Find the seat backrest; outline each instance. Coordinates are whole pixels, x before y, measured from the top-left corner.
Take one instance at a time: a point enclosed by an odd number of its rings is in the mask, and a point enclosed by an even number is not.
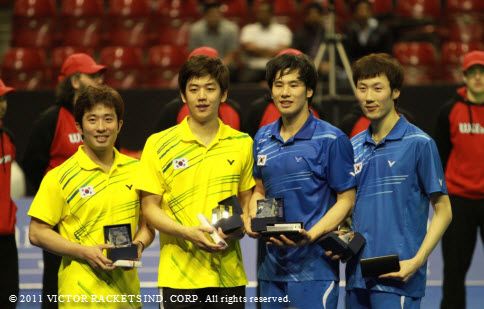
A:
[[[56,9],[55,0],[14,0],[13,16],[16,17],[54,17],[56,14]]]
[[[31,48],[9,48],[5,54],[1,68],[1,76],[5,83],[19,89],[26,89],[28,90],[41,88],[45,86],[47,70],[46,69],[46,58],[43,50]]]
[[[435,65],[437,61],[437,55],[435,47],[431,43],[425,42],[400,42],[395,44],[393,48],[393,52],[398,61],[403,65],[424,66],[428,66]]]
[[[201,14],[198,1],[196,0],[160,0],[156,12],[162,16],[174,19],[185,19],[194,20],[200,18]]]
[[[134,47],[128,47],[112,46],[103,48],[100,53],[100,62],[106,65],[115,69],[136,68],[142,68],[143,64],[142,62],[143,56],[142,49]]]
[[[149,0],[109,0],[109,15],[115,16],[132,17],[149,17],[151,11],[150,4]]]
[[[479,12],[484,13],[484,1],[480,0],[447,0],[446,3],[446,10],[449,14],[466,12],[471,13],[475,13]]]
[[[80,17],[99,17],[103,15],[104,11],[104,6],[102,0],[61,0],[61,16]]]
[[[397,1],[396,8],[395,7],[396,14],[402,17],[414,18],[418,19],[425,18],[439,18],[441,9],[440,4],[440,0],[404,0],[402,1]]]
[[[179,46],[171,45],[159,45],[153,47],[149,49],[148,56],[148,63],[150,66],[161,67],[179,67],[185,62],[187,58],[187,54],[185,50]]]
[[[484,46],[482,42],[465,43],[457,41],[450,41],[442,43],[442,49],[441,60],[444,65],[461,65],[463,56],[467,53],[474,50],[482,50]]]

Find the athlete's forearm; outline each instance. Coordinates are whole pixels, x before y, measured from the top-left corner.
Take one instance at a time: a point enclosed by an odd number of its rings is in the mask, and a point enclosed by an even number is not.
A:
[[[42,221],[32,217],[29,227],[29,238],[30,242],[34,245],[42,248],[50,252],[60,256],[68,256],[76,258],[80,258],[84,246],[70,241],[61,236],[61,235],[53,230],[53,227]]]
[[[319,221],[308,231],[311,241],[315,240],[327,233],[335,230],[345,219],[350,213],[354,205],[355,201],[355,189],[353,188],[346,191],[337,194],[337,201]]]
[[[162,233],[177,237],[186,238],[187,228],[179,223],[171,219],[160,207],[161,203],[161,196],[144,192],[142,192],[142,212],[145,219],[148,225]]]
[[[450,223],[452,219],[452,214],[450,201],[448,195],[439,195],[439,196],[431,198],[431,203],[434,209],[434,214],[429,227],[426,235],[419,249],[414,258],[418,264],[420,266],[425,263],[428,257],[435,247],[443,235],[445,231]]]

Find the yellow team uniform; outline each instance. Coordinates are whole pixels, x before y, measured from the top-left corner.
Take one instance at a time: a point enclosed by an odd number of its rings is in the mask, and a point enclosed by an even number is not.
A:
[[[95,163],[91,160],[83,150],[84,146],[80,146],[77,152],[61,165],[48,172],[44,178],[29,210],[28,215],[41,220],[53,226],[58,225],[60,235],[73,242],[88,246],[104,244],[104,234],[103,229],[104,225],[123,224],[130,224],[133,237],[137,229],[139,214],[139,197],[133,185],[133,181],[139,162],[116,151],[114,161],[110,171],[106,173]],[[137,307],[141,306],[132,297],[122,304],[122,299],[105,298],[109,295],[140,295],[140,285],[136,269],[125,270],[120,268],[109,271],[94,269],[85,261],[63,256],[58,275],[59,281],[58,295],[84,295],[90,303],[80,303],[79,298],[58,305],[68,307],[125,308]],[[107,302],[102,302],[104,298]]]
[[[180,124],[149,137],[143,151],[140,164],[140,171],[135,185],[137,189],[162,196],[161,207],[170,218],[185,226],[199,226],[200,222],[196,217],[200,213],[211,219],[212,210],[224,199],[250,189],[255,185],[252,175],[252,140],[249,135],[235,130],[219,121],[219,130],[210,145],[206,147],[198,141],[191,131],[186,117]],[[158,279],[158,286],[180,289],[191,289],[211,287],[232,287],[246,285],[247,281],[243,265],[241,250],[238,241],[229,241],[229,246],[226,250],[216,253],[209,253],[200,249],[190,241],[160,233],[160,257]]]

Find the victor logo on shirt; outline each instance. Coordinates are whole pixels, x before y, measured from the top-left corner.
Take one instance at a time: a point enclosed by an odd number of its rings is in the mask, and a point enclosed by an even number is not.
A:
[[[463,134],[484,134],[484,127],[479,124],[481,123],[459,123],[459,132]]]

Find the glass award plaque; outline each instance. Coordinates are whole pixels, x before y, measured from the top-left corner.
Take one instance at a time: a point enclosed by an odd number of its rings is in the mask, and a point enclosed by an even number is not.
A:
[[[104,226],[104,235],[105,243],[113,245],[113,248],[107,248],[107,257],[114,262],[121,260],[137,260],[138,256],[137,249],[136,245],[132,244],[131,229],[130,224],[120,224],[116,225],[110,225]]]

